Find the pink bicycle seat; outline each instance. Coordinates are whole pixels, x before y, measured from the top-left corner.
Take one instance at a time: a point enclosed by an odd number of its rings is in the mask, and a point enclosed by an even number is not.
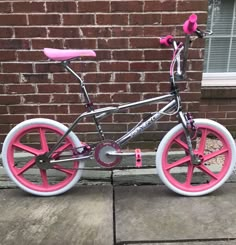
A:
[[[72,59],[80,57],[96,57],[96,53],[92,50],[85,50],[62,49],[44,48],[44,53],[49,59],[57,61],[63,61]]]

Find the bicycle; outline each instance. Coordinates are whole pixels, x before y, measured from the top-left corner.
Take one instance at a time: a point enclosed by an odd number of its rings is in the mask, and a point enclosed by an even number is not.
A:
[[[80,84],[85,100],[86,111],[77,117],[69,128],[59,122],[49,119],[39,118],[27,120],[16,125],[8,134],[4,141],[2,152],[3,165],[8,175],[21,189],[32,194],[42,196],[50,196],[62,194],[74,186],[79,180],[85,167],[85,161],[93,157],[102,168],[113,169],[120,163],[123,156],[134,156],[136,160],[136,167],[142,167],[142,157],[141,150],[137,149],[132,152],[126,152],[121,150],[124,145],[155,123],[165,115],[176,115],[179,122],[164,136],[159,145],[156,154],[156,165],[157,173],[166,186],[176,193],[187,196],[201,196],[212,192],[224,184],[231,174],[234,168],[236,159],[235,153],[236,149],[234,141],[228,130],[217,122],[207,119],[194,119],[190,113],[183,112],[180,95],[177,82],[183,78],[185,71],[187,53],[192,34],[196,34],[196,38],[203,38],[207,33],[200,30],[197,26],[197,16],[193,13],[184,24],[183,29],[186,35],[185,44],[176,40],[170,35],[160,39],[161,44],[173,48],[173,56],[170,66],[170,92],[164,95],[136,102],[96,109],[90,99],[83,81],[78,74],[73,71],[69,65],[75,59],[82,56],[97,56],[93,50],[62,50],[45,48],[44,53],[50,60],[60,61],[64,68],[77,78]],[[167,102],[165,106],[158,111],[152,112],[129,131],[115,141],[106,139],[101,125],[100,120],[112,114],[126,109],[163,101]],[[97,144],[82,143],[72,130],[84,117],[91,117],[96,125],[97,132],[101,140]],[[30,171],[36,171],[38,175],[36,182],[29,178]],[[18,161],[20,153],[28,156],[26,160]],[[183,62],[181,67],[181,55],[183,55]]]

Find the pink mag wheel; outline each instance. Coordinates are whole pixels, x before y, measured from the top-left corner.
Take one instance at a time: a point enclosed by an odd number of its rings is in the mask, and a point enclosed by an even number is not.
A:
[[[196,119],[197,133],[192,135],[192,141],[194,152],[198,156],[201,161],[200,165],[195,165],[192,163],[185,137],[184,131],[181,125],[176,126],[168,136],[163,139],[163,143],[158,151],[159,157],[157,154],[158,173],[165,184],[171,189],[180,194],[192,196],[203,195],[209,193],[222,185],[227,179],[232,172],[235,161],[235,145],[232,137],[222,125],[207,119]]]
[[[33,194],[46,196],[51,195],[56,195],[61,193],[72,187],[78,180],[80,176],[80,173],[78,177],[78,169],[80,165],[78,161],[72,161],[64,163],[57,163],[53,165],[52,169],[40,169],[35,162],[36,156],[41,155],[49,151],[49,150],[58,139],[64,134],[67,129],[65,126],[57,122],[47,119],[31,119],[16,126],[15,131],[9,133],[4,143],[3,152],[3,158],[4,165],[9,175],[18,186],[27,191]],[[62,159],[64,154],[73,156],[73,147],[79,147],[80,143],[73,134],[69,134],[52,156],[53,159],[57,160]]]

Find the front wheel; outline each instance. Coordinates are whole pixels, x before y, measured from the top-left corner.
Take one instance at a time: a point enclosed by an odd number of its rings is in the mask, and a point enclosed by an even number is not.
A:
[[[179,124],[169,131],[162,140],[158,148],[156,156],[156,165],[159,176],[166,186],[176,193],[187,196],[198,196],[205,195],[212,192],[224,184],[233,171],[236,159],[236,149],[234,140],[228,130],[220,124],[214,121],[207,119],[195,119],[196,132],[191,135],[194,154],[202,161],[197,165],[192,163],[184,131],[182,124]]]
[[[35,195],[44,196],[52,196],[60,194],[68,190],[76,184],[80,178],[82,171],[77,168],[83,168],[84,163],[77,160],[68,162],[64,165],[61,163],[54,164],[51,169],[43,169],[38,167],[36,161],[37,157],[47,153],[50,149],[68,129],[67,127],[60,123],[49,119],[38,118],[36,119],[31,119],[23,122],[15,126],[8,134],[3,144],[2,155],[3,165],[8,175],[15,183],[19,187],[25,191]],[[73,156],[75,148],[81,147],[81,143],[74,133],[70,132],[66,137],[57,150],[53,153],[52,157],[54,160],[58,160],[64,157],[65,153]]]

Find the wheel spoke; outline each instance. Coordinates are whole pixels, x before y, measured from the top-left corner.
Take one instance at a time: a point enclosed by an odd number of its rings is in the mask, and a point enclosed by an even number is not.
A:
[[[46,170],[44,170],[40,169],[40,173],[42,180],[42,186],[45,188],[49,187],[49,185],[47,175]]]
[[[187,175],[186,178],[186,182],[185,183],[187,187],[191,186],[192,176],[193,178],[194,165],[193,164],[189,164],[188,167]]]
[[[216,180],[218,179],[218,176],[211,171],[210,172],[210,168],[209,170],[205,165],[201,165],[196,167],[201,170],[205,173],[212,178]]]
[[[202,129],[201,132],[202,130],[202,134],[199,144],[199,151],[198,149],[199,153],[204,154],[204,151],[206,143],[208,131],[207,129]]]
[[[70,169],[66,169],[61,166],[57,164],[53,165],[53,168],[57,170],[67,174],[67,175],[71,175],[70,176],[74,174],[74,171]]]
[[[188,149],[188,145],[179,138],[177,138],[173,140],[183,148],[186,150],[190,150]]]
[[[56,158],[57,157],[66,149],[70,146],[72,145],[68,142],[64,144],[55,150],[57,151],[53,153],[52,158]]]
[[[33,148],[29,146],[23,144],[19,142],[15,142],[14,144],[13,142],[13,146],[17,148],[25,151],[35,155],[39,155],[41,152],[40,150]]]
[[[223,154],[224,153],[228,151],[228,149],[226,148],[222,148],[224,149],[218,150],[216,151],[211,153],[204,156],[204,161],[207,161],[218,156]]]
[[[186,156],[181,159],[177,160],[177,161],[167,165],[166,170],[169,170],[173,168],[177,167],[181,165],[189,162],[190,160],[190,156]]]
[[[35,165],[35,159],[31,159],[29,162],[24,165],[24,167],[20,168],[22,169],[17,170],[17,174],[18,176],[22,174],[34,165]]]
[[[42,149],[44,152],[48,152],[48,150],[49,150],[47,141],[46,136],[46,130],[41,128],[39,130],[41,145]]]

